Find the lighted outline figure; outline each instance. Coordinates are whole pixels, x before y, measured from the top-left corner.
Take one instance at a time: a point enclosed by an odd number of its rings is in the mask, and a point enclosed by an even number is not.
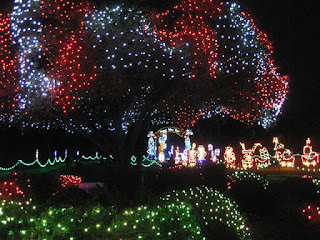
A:
[[[303,148],[303,155],[301,155],[302,164],[308,167],[311,165],[314,167],[315,166],[319,163],[319,154],[313,151],[312,149],[310,137],[306,139],[306,144]]]
[[[225,147],[224,157],[224,161],[227,168],[234,168],[236,164],[236,158],[233,148],[230,146],[226,146],[228,147]]]
[[[197,162],[198,151],[196,149],[196,143],[193,143],[192,146],[191,150],[189,150],[189,166],[192,167],[196,166]]]
[[[166,141],[167,139],[167,132],[166,130],[162,130],[160,133],[159,142],[159,155],[158,157],[160,162],[163,162],[165,159],[165,150],[167,147]]]
[[[274,148],[275,152],[275,158],[278,160],[281,167],[294,167],[295,163],[295,157],[289,149],[284,149],[284,144],[280,143],[277,136],[273,138],[273,143],[275,144]]]
[[[197,153],[198,161],[201,165],[206,159],[207,153],[204,146],[203,145],[199,145],[197,149]]]
[[[156,152],[156,148],[155,144],[157,137],[153,131],[149,131],[148,136],[147,134],[148,140],[148,150],[147,148],[148,158],[150,160],[154,160],[155,158]]]
[[[259,149],[260,158],[255,158],[256,163],[258,167],[265,167],[271,164],[270,159],[271,159],[270,156],[268,149],[265,147],[263,147]]]
[[[242,167],[246,169],[248,168],[252,168],[254,165],[254,161],[253,154],[257,147],[261,147],[263,146],[259,143],[255,143],[251,149],[246,149],[245,144],[241,142],[240,143],[240,144],[242,148],[242,152],[243,156],[242,161]]]

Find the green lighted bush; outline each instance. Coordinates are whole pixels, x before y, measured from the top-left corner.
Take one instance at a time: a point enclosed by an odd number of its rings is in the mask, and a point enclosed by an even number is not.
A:
[[[237,206],[222,194],[209,188],[203,187],[196,187],[188,190],[178,191],[174,191],[149,206],[140,206],[133,209],[129,209],[119,212],[116,208],[112,207],[107,208],[100,205],[96,205],[89,207],[80,206],[59,208],[42,205],[37,206],[30,201],[21,202],[15,201],[8,201],[2,204],[0,208],[0,239],[26,239],[30,240],[37,239],[52,239],[56,240],[75,239],[162,239],[211,239],[210,234],[215,231],[214,224],[220,224],[220,229],[230,230],[231,234],[234,233],[241,239],[250,239],[250,233],[248,228],[244,219],[237,209]]]

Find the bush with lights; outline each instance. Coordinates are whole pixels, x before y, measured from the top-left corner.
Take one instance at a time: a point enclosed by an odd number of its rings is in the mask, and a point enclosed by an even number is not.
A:
[[[193,212],[198,216],[200,225],[204,230],[205,234],[209,234],[212,229],[212,226],[217,223],[221,223],[229,227],[231,231],[235,231],[240,239],[251,239],[251,234],[248,226],[245,219],[238,210],[237,204],[219,192],[210,188],[204,187],[196,187],[181,191],[173,191],[161,199],[165,202],[177,204],[186,203],[192,204],[190,205],[193,206]]]
[[[267,189],[269,182],[264,176],[257,174],[253,172],[243,171],[236,171],[227,177],[231,178],[230,179],[230,181],[228,184],[228,189],[231,189],[232,182],[233,183],[237,181],[254,180],[255,180],[262,185],[264,189]]]
[[[0,208],[0,238],[5,239],[100,239],[175,239],[179,238],[186,239],[206,239],[211,226],[215,223],[221,223],[229,228],[237,234],[240,239],[251,239],[250,231],[244,218],[237,209],[236,204],[219,192],[206,187],[198,187],[180,191],[173,191],[160,199],[159,205],[144,206],[140,206],[133,209],[127,209],[121,212],[114,207],[104,207],[100,205],[96,205],[83,207],[49,207],[45,205],[35,205],[31,200],[22,202],[16,201],[11,201],[3,202]]]

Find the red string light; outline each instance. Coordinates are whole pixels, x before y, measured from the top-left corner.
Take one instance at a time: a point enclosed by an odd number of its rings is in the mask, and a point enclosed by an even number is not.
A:
[[[17,100],[15,97],[18,91],[18,86],[16,85],[17,77],[17,56],[14,50],[15,45],[12,42],[12,35],[10,29],[10,14],[6,14],[0,13],[0,116],[2,117],[6,111],[7,114],[9,109],[10,110],[15,108],[17,104]]]
[[[69,188],[78,186],[81,182],[82,184],[82,177],[74,175],[61,175],[60,174],[59,179],[61,182],[61,183],[62,188]]]
[[[55,103],[61,107],[63,112],[66,113],[71,110],[75,110],[77,103],[83,99],[92,82],[97,75],[97,68],[91,64],[90,53],[90,46],[88,46],[88,40],[89,36],[84,27],[84,14],[92,12],[93,8],[89,3],[75,1],[52,0],[48,1],[42,1],[42,10],[41,14],[46,20],[43,26],[43,38],[45,51],[45,55],[47,62],[48,74],[56,83],[56,98]]]
[[[302,213],[305,218],[309,223],[318,224],[320,223],[320,207],[313,205],[308,205],[302,209]]]

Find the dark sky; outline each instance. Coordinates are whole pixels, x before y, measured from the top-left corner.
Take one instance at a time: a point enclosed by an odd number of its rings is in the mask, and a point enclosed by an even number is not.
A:
[[[318,56],[320,53],[318,31],[319,27],[318,10],[320,6],[320,1],[316,0],[293,1],[291,0],[238,0],[242,7],[248,9],[254,17],[260,29],[267,33],[274,46],[276,64],[279,68],[281,73],[288,74],[290,78],[290,93],[283,109],[283,113],[279,120],[279,128],[287,132],[296,133],[303,136],[311,134],[320,136],[320,123],[318,119],[320,115],[319,97],[318,90],[320,87],[318,70],[320,62]],[[139,0],[146,5],[150,3],[156,6],[165,6],[168,1],[159,0]],[[0,9],[9,11],[14,0],[0,0]],[[93,0],[96,2],[117,2],[110,0]],[[171,3],[175,1],[169,1]]]
[[[320,2],[316,0],[295,1],[285,0],[270,0],[266,1],[242,0],[241,2],[250,8],[260,24],[260,28],[267,32],[275,48],[275,57],[281,72],[288,74],[290,78],[290,92],[289,97],[283,109],[283,115],[280,119],[279,124],[283,127],[287,127],[287,131],[294,132],[298,135],[320,135],[320,123],[318,119],[320,112],[319,103],[320,103],[318,91],[320,88],[319,76],[318,71],[320,62],[318,56],[320,52],[318,32],[320,22],[316,13],[320,6]]]

